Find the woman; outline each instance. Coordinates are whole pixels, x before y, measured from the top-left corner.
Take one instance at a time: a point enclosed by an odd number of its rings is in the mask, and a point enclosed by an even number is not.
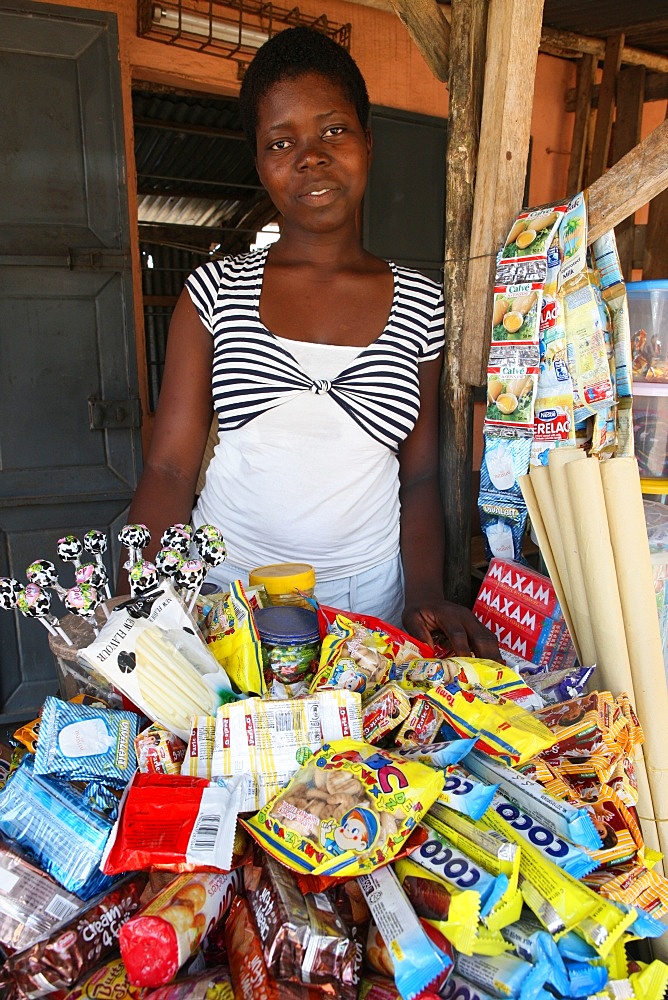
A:
[[[299,27],[280,32],[261,48],[247,70],[239,97],[242,117],[261,181],[281,216],[280,240],[255,253],[205,264],[190,276],[173,315],[152,445],[128,519],[148,525],[155,540],[167,524],[190,521],[196,481],[215,404],[221,433],[192,522],[216,524],[223,532],[229,555],[213,578],[224,584],[267,562],[302,561],[315,565],[318,600],[339,608],[373,614],[428,642],[442,631],[457,652],[499,657],[496,642],[467,609],[444,601],[442,582],[444,551],[437,462],[438,390],[443,348],[443,304],[441,288],[420,274],[374,257],[361,246],[359,218],[371,157],[368,94],[358,67],[342,47],[315,30]]]

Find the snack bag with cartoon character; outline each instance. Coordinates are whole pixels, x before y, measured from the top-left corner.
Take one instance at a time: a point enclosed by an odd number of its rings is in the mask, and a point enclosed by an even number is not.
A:
[[[370,871],[392,859],[443,788],[444,773],[416,761],[408,761],[398,755],[352,739],[342,739],[323,745],[294,776],[290,783],[254,816],[241,822],[263,848],[293,870],[306,873],[351,876]]]
[[[375,691],[387,681],[393,661],[390,637],[382,631],[377,631],[350,620],[343,615],[337,615],[335,623],[322,641],[320,667],[311,685],[311,693],[323,687],[348,689],[367,696]]]

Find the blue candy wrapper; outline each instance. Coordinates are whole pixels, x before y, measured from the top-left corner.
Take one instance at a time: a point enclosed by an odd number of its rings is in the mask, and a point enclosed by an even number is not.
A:
[[[429,837],[409,854],[410,860],[432,873],[459,890],[473,890],[480,895],[480,915],[486,917],[503,896],[508,888],[508,877],[503,873],[494,876],[461,851],[437,830],[425,825]]]
[[[484,434],[484,451],[480,474],[480,493],[522,496],[518,478],[528,473],[532,441],[532,436],[519,436],[500,430],[489,431]]]
[[[569,979],[565,964],[553,936],[543,929],[542,925],[536,923],[533,918],[523,918],[505,927],[501,931],[504,938],[513,946],[518,957],[535,965],[543,958],[547,958],[549,965],[548,981],[560,995],[567,996],[570,986]]]
[[[86,900],[114,884],[118,876],[105,876],[98,867],[112,826],[111,821],[91,808],[86,797],[71,785],[36,775],[32,756],[26,756],[0,793],[0,833],[27,855],[42,869],[69,891]]]
[[[569,979],[569,988],[565,994],[570,998],[587,998],[605,988],[608,979],[608,969],[603,965],[594,965],[590,963],[575,963],[567,960],[565,964]]]
[[[513,495],[509,496],[491,491],[480,490],[478,501],[480,522],[485,543],[486,553],[489,559],[494,557],[526,564],[522,553],[522,543],[527,517],[527,509],[523,497]]]
[[[99,781],[121,788],[126,786],[137,768],[134,740],[137,735],[139,719],[135,712],[114,710],[71,703],[50,696],[45,698],[35,756],[35,775],[63,778],[70,780]]]

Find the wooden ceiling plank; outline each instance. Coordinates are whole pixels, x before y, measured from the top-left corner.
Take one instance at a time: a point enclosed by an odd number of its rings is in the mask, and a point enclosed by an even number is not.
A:
[[[668,187],[655,196],[650,203],[648,219],[645,234],[645,248],[643,264],[643,280],[665,279],[668,274],[668,241],[665,234],[668,230]],[[665,115],[668,122],[668,107]]]
[[[592,54],[600,60],[605,59],[606,47],[606,40],[544,26],[541,35],[541,45],[557,47],[563,51],[567,51]],[[663,73],[668,72],[668,56],[646,50],[624,45],[621,54],[621,60],[623,64],[636,65],[644,65],[647,69]]]
[[[471,585],[471,555],[472,465],[474,400],[472,387],[461,382],[460,371],[466,307],[465,301],[484,81],[488,0],[452,0],[448,133],[445,172],[446,197],[444,285],[445,307],[445,359],[441,388],[441,432],[440,479],[443,502],[447,559],[444,579],[446,599],[469,605]],[[458,490],[452,490],[452,483],[458,483]]]
[[[625,66],[620,71],[617,82],[617,111],[612,138],[611,159],[614,164],[632,150],[641,141],[641,128],[646,69],[640,66]],[[616,241],[623,273],[627,281],[631,280],[633,266],[635,235],[635,219],[633,213],[616,226]]]
[[[590,54],[584,54],[577,67],[575,114],[567,183],[567,191],[570,197],[582,190],[585,155],[591,106],[594,78],[596,71],[596,58]]]
[[[602,175],[607,167],[610,142],[615,106],[615,95],[617,79],[621,65],[621,55],[624,43],[624,34],[617,34],[608,38],[606,44],[606,50],[596,118],[596,125],[587,181],[591,183]]]
[[[648,71],[645,75],[645,82],[643,99],[644,103],[668,99],[668,73],[659,73]],[[577,88],[569,88],[566,92],[564,108],[568,113],[576,111]],[[596,84],[593,89],[592,98],[592,107],[597,108],[600,85]]]
[[[431,70],[438,80],[445,83],[448,79],[450,40],[450,26],[441,8],[435,0],[392,0],[392,7],[406,28]]]
[[[466,299],[467,304],[462,347],[462,381],[470,385],[484,385],[492,324],[492,291],[496,254],[522,205],[529,144],[532,103],[544,0],[489,0],[488,41],[479,155],[476,182]]]
[[[649,202],[668,187],[668,118],[629,153],[620,160],[587,189],[589,222],[588,243],[592,242]]]

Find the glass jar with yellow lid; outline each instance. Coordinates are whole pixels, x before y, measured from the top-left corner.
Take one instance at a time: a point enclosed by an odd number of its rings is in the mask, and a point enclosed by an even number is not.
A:
[[[263,566],[252,570],[249,575],[249,586],[264,586],[271,605],[295,605],[309,608],[313,607],[306,598],[314,596],[315,582],[315,572],[313,566],[305,563],[280,563]]]

